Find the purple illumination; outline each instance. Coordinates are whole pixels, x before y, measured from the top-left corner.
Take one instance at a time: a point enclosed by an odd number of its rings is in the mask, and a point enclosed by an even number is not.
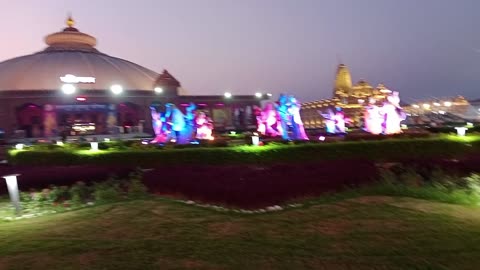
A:
[[[218,103],[214,105],[218,106],[224,106],[224,104],[222,103]]]
[[[198,106],[207,106],[207,104],[203,103],[199,103]]]
[[[187,107],[190,105],[186,103],[181,103],[183,104],[179,104],[183,107]]]
[[[321,141],[325,141],[325,137],[324,136],[320,136],[319,139]]]

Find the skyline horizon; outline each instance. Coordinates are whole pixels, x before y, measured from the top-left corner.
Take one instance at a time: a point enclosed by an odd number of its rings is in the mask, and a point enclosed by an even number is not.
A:
[[[311,31],[317,33],[318,27],[309,28],[307,22],[322,19],[306,7],[319,7],[318,3],[307,0],[300,1],[299,7],[293,7],[289,1],[280,1],[280,5],[269,5],[270,1],[264,1],[252,7],[227,1],[203,1],[211,3],[221,3],[220,7],[204,8],[190,1],[182,1],[178,6],[172,5],[163,10],[171,11],[187,5],[189,15],[200,13],[204,14],[231,15],[235,12],[245,13],[256,12],[255,8],[268,7],[271,15],[262,19],[262,23],[279,23],[269,28],[274,32],[280,30],[281,34],[303,39],[297,44],[289,39],[279,43],[278,36],[264,31],[263,26],[258,26],[256,41],[266,43],[252,45],[249,32],[256,29],[238,24],[235,20],[223,26],[211,21],[201,22],[211,27],[208,31],[189,24],[170,24],[163,31],[171,34],[172,40],[190,41],[190,43],[178,42],[161,43],[163,49],[158,50],[156,45],[148,40],[158,41],[156,35],[149,35],[153,26],[145,22],[141,23],[119,22],[114,19],[115,32],[108,24],[97,22],[104,15],[114,18],[122,18],[123,13],[128,14],[124,9],[132,6],[123,1],[119,1],[119,14],[105,13],[105,0],[91,12],[73,1],[57,6],[49,6],[62,1],[51,0],[46,1],[48,8],[41,6],[46,11],[44,23],[30,25],[33,29],[22,27],[18,30],[11,30],[15,46],[0,47],[0,62],[17,57],[35,53],[44,49],[43,38],[47,35],[61,30],[68,13],[72,14],[78,29],[97,38],[99,52],[133,62],[159,73],[166,69],[181,82],[183,87],[192,95],[207,95],[222,94],[227,91],[240,94],[253,94],[259,91],[272,93],[275,97],[284,92],[296,95],[301,102],[331,98],[337,66],[341,63],[347,66],[352,76],[353,85],[362,79],[374,87],[381,83],[392,90],[397,91],[406,103],[436,97],[454,97],[460,95],[470,100],[480,98],[477,89],[477,65],[464,55],[456,59],[444,51],[454,50],[436,43],[440,50],[433,55],[434,45],[430,48],[427,44],[417,43],[417,47],[407,47],[408,43],[412,42],[414,29],[409,29],[396,33],[406,35],[409,39],[397,38],[407,44],[391,43],[381,39],[379,43],[386,42],[383,47],[374,42],[366,48],[364,42],[333,42],[336,46],[326,46],[328,39],[318,42],[318,35],[308,36]],[[288,25],[281,19],[293,13],[303,16],[301,21],[291,21],[295,25],[285,29]],[[377,1],[379,7],[392,9],[392,5],[408,7],[413,1],[405,1],[405,5],[399,3],[384,5]],[[471,21],[452,21],[449,26],[454,30]],[[380,30],[380,24],[368,22],[376,35]],[[144,6],[158,7],[157,2],[144,0]],[[448,1],[435,1],[436,6],[449,6]],[[240,45],[218,38],[236,38]],[[411,16],[422,13],[423,2]],[[352,33],[362,28],[347,24]],[[216,39],[208,39],[207,34],[214,30]],[[395,51],[394,45],[408,56],[403,57]],[[473,35],[468,35],[475,40],[472,44],[480,44],[480,39]],[[465,12],[465,7],[449,11],[453,13]],[[474,1],[463,0],[463,4],[479,5]],[[29,25],[28,21],[35,18],[30,17],[18,25]],[[169,27],[180,27],[181,33],[173,30],[169,32]],[[358,5],[351,1],[340,1],[346,6],[347,2],[351,6]],[[338,30],[328,35],[339,39]],[[472,46],[472,50],[477,57],[480,51]],[[211,60],[210,65],[202,64],[206,59]],[[361,38],[366,32],[349,39]],[[34,10],[37,3],[27,5]],[[231,33],[236,29],[241,30],[237,35]],[[423,53],[412,58],[415,51]],[[451,57],[449,63],[441,57]],[[323,29],[325,34],[333,29]],[[422,61],[426,56],[431,62]],[[15,3],[17,8],[25,5]],[[59,15],[58,10],[67,11]],[[50,12],[57,15],[47,17]],[[253,20],[259,20],[257,16],[252,16]],[[386,33],[393,29],[382,29]],[[435,33],[429,32],[431,39]],[[239,24],[247,23],[242,19]],[[464,62],[473,66],[466,67]],[[284,13],[289,8],[295,9]],[[346,27],[342,24],[338,28]]]

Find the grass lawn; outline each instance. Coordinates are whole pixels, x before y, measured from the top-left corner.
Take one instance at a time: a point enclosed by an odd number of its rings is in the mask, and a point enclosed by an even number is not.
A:
[[[10,222],[0,222],[0,269],[234,269],[477,269],[480,262],[480,208],[433,202],[415,199],[374,196],[361,197],[277,212],[262,214],[247,214],[225,213],[161,199],[125,202],[92,207],[69,212]]]

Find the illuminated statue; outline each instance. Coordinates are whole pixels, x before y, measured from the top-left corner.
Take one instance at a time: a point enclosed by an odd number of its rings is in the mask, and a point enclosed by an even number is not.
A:
[[[196,106],[192,101],[186,109],[185,121],[186,123],[184,131],[183,132],[182,131],[184,139],[189,141],[192,139],[194,131],[195,131],[195,112]]]
[[[212,140],[214,139],[212,135],[213,127],[213,125],[211,119],[207,117],[205,113],[204,112],[200,112],[196,118],[195,121],[197,128],[196,134],[196,138],[200,140]]]
[[[185,116],[173,103],[168,103],[164,106],[166,107],[165,116],[168,132],[168,138],[170,141],[177,142],[177,144],[184,144],[188,142],[190,138],[185,135],[186,123]]]
[[[382,133],[383,128],[382,127],[383,120],[383,116],[380,108],[375,104],[376,100],[373,98],[369,98],[369,102],[368,106],[366,106],[364,114],[364,117],[365,131],[369,132],[369,133],[377,135]]]
[[[300,103],[293,96],[289,96],[289,102],[290,106],[288,110],[290,115],[291,115],[292,121],[292,126],[295,140],[309,140],[308,136],[306,135],[303,123],[301,119],[300,112]]]
[[[350,123],[351,119],[347,117],[346,117],[344,113],[340,107],[336,107],[335,113],[331,110],[333,109],[328,109],[328,112],[325,114],[320,111],[317,111],[324,117],[325,121],[324,122],[326,126],[326,132],[330,134],[341,134],[346,133],[346,123]]]
[[[279,98],[278,104],[276,108],[280,118],[280,122],[282,131],[282,138],[285,140],[290,140],[289,133],[288,135],[289,127],[292,123],[292,118],[288,110],[289,109],[288,96],[284,94],[281,94]]]
[[[326,120],[324,120],[326,131],[326,132],[331,134],[335,134],[335,115],[331,109],[328,109],[327,113],[325,114],[320,111],[317,112]]]
[[[276,108],[277,113],[275,118],[272,112],[267,113],[267,118],[269,122],[265,122],[266,128],[265,128],[267,135],[269,131],[268,129],[271,128],[270,132],[274,134],[281,135],[284,140],[290,140],[289,131],[290,127],[292,130],[294,140],[309,140],[305,132],[303,123],[300,116],[300,105],[297,100],[293,96],[289,96],[285,94],[281,94]],[[266,111],[270,111],[270,105],[267,104]],[[273,122],[276,117],[277,123]]]
[[[167,136],[164,123],[165,119],[166,118],[162,117],[161,113],[157,111],[154,107],[150,107],[151,111],[152,121],[152,126],[155,134],[155,138],[149,143],[165,143],[167,140]]]
[[[400,100],[398,92],[394,92],[388,96],[382,108],[382,113],[384,117],[383,126],[383,133],[387,135],[394,134],[402,133],[400,122],[406,119],[406,114],[400,106]]]
[[[269,103],[265,104],[265,108],[261,111],[257,111],[257,130],[260,134],[273,137],[278,136],[282,134],[282,129],[278,114],[273,103],[269,102]]]

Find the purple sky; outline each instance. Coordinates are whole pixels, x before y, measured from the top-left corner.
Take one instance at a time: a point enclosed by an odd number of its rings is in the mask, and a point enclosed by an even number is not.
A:
[[[2,38],[0,45],[0,61],[41,50],[45,47],[43,41],[44,35],[62,30],[67,12],[71,12],[80,30],[97,37],[99,51],[132,61],[158,72],[166,68],[179,79],[190,94],[220,94],[228,89],[235,94],[252,94],[258,90],[274,93],[287,92],[296,94],[303,101],[330,97],[338,58],[350,68],[354,82],[363,78],[374,86],[382,82],[392,89],[400,91],[402,98],[408,102],[415,98],[461,94],[469,98],[479,98],[480,68],[480,0],[240,0],[105,0],[89,1],[67,0],[19,0],[3,5],[0,20],[0,31]]]

